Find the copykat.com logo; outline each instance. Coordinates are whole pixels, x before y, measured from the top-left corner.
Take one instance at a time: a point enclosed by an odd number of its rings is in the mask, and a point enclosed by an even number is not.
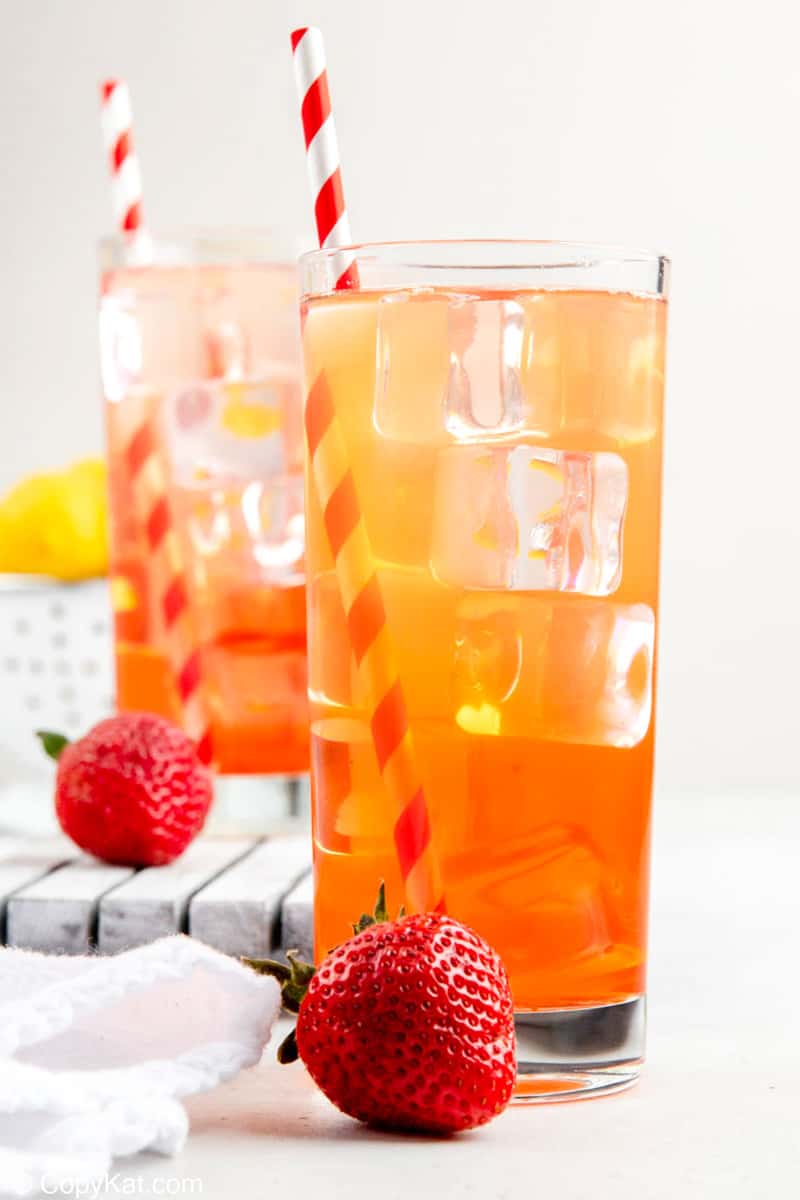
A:
[[[116,1172],[93,1180],[65,1179],[55,1180],[44,1177],[40,1184],[41,1192],[46,1196],[68,1197],[72,1200],[97,1200],[102,1197],[125,1196],[164,1197],[199,1196],[203,1194],[203,1181],[196,1177],[160,1176],[146,1178]]]

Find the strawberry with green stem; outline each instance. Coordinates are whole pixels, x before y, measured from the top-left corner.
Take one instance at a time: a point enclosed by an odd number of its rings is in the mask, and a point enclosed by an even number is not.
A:
[[[58,763],[55,790],[56,815],[63,830],[78,846],[106,862],[136,866],[152,866],[168,864],[182,853],[203,826],[213,798],[212,775],[199,759],[195,745],[183,730],[165,719],[149,713],[124,712],[100,722],[75,743],[58,733],[38,731],[44,750]]]
[[[354,936],[331,951],[316,969],[289,951],[286,964],[267,960],[244,959],[254,970],[274,976],[281,983],[284,1006],[297,1015],[296,1027],[279,1047],[278,1056],[283,1064],[301,1058],[314,1080],[337,1108],[373,1126],[445,1134],[484,1124],[506,1108],[516,1079],[513,1005],[507,976],[500,958],[478,934],[445,914],[423,913],[389,920],[383,884],[372,916],[364,913],[354,927]]]

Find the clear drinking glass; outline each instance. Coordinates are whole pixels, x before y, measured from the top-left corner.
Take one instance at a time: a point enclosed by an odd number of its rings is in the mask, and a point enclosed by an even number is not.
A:
[[[238,820],[255,828],[285,815],[284,795],[297,808],[297,778],[308,769],[308,737],[301,398],[295,264],[269,234],[217,234],[147,239],[134,245],[117,237],[101,243],[100,341],[111,482],[112,536],[111,584],[116,636],[117,696],[119,708],[154,711],[181,722],[185,715],[176,655],[199,662],[201,701],[208,716],[215,763],[224,780],[237,776],[239,789],[225,793],[240,800]],[[180,577],[182,634],[169,627],[170,576]],[[162,534],[157,512],[166,513],[172,538],[167,559],[153,552],[153,529]],[[273,776],[272,795],[240,779]],[[176,635],[188,644],[175,648]]]
[[[343,439],[374,562],[394,656],[428,808],[432,853],[442,874],[447,910],[482,934],[505,959],[516,1001],[520,1097],[552,1099],[617,1089],[635,1080],[642,1060],[660,518],[662,419],[668,262],[662,257],[600,246],[500,241],[355,246],[359,289],[335,292],[342,252],[317,251],[302,258],[304,366],[309,389],[323,378]],[[316,942],[318,953],[341,942],[384,878],[392,908],[404,898],[394,836],[396,815],[379,768],[369,726],[376,702],[355,667],[352,628],[344,613],[341,564],[331,553],[329,532],[339,518],[320,505],[311,473],[306,498]]]

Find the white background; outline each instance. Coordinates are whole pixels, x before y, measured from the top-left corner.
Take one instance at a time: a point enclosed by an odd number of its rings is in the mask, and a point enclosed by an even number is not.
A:
[[[149,221],[154,226],[272,223],[311,237],[310,213],[287,35],[296,24],[319,23],[325,32],[352,227],[357,239],[477,235],[581,238],[639,244],[668,252],[674,261],[668,388],[659,767],[661,783],[693,805],[698,790],[748,790],[757,800],[752,820],[769,821],[770,794],[798,788],[800,723],[798,439],[800,435],[800,355],[798,130],[800,126],[800,25],[788,0],[742,5],[707,0],[335,0],[69,0],[0,0],[0,487],[25,472],[100,448],[102,439],[95,347],[95,240],[111,229],[108,188],[98,126],[97,80],[122,75],[131,85]]]

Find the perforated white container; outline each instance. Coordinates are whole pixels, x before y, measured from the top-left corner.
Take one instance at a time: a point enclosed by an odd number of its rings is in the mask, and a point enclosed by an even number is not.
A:
[[[52,781],[54,765],[45,755],[34,733],[38,728],[53,729],[74,738],[114,710],[113,632],[107,580],[65,585],[35,578],[0,575],[0,832],[46,832],[56,828],[52,808]]]

